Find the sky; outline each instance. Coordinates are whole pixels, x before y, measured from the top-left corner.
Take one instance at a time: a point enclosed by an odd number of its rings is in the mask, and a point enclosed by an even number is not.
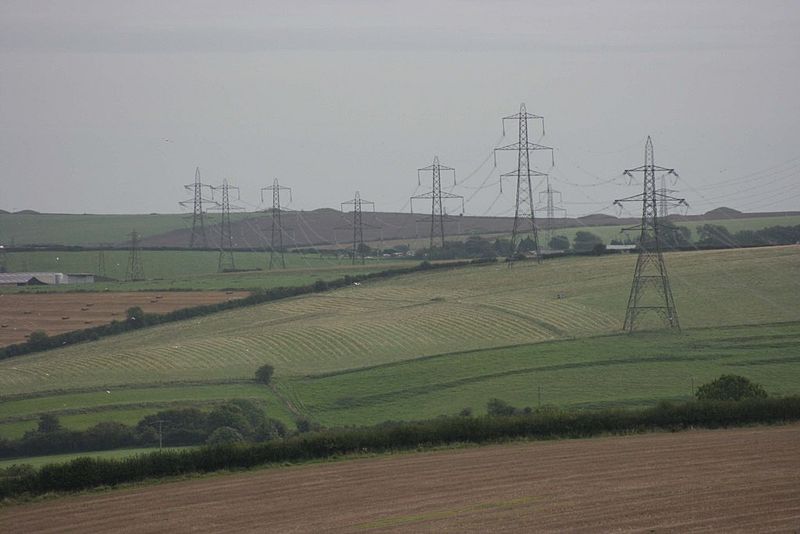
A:
[[[457,171],[442,178],[447,191],[465,196],[466,215],[513,215],[515,183],[498,175],[516,169],[516,154],[499,151],[495,168],[492,148],[517,142],[517,124],[508,121],[504,137],[501,118],[518,112],[521,103],[545,121],[529,123],[530,141],[554,148],[531,155],[536,170],[549,174],[569,217],[589,214],[632,215],[641,209],[613,206],[613,200],[641,192],[641,183],[623,176],[622,171],[642,164],[646,136],[653,137],[656,164],[678,171],[665,185],[689,203],[688,213],[701,213],[721,205],[748,212],[800,210],[800,1],[681,0],[537,1],[416,1],[388,2],[357,0],[286,2],[139,1],[135,2],[4,0],[0,5],[0,209],[68,213],[176,213],[198,166],[204,183],[218,185],[225,179],[239,187],[238,208],[262,209],[261,189],[276,180],[292,189],[291,202],[283,195],[285,207],[295,209],[338,208],[358,191],[380,211],[407,211],[410,196],[431,190],[430,174],[419,185],[417,169],[431,164],[435,156]],[[448,201],[447,211],[459,214],[460,202]],[[546,185],[534,181],[536,200]]]

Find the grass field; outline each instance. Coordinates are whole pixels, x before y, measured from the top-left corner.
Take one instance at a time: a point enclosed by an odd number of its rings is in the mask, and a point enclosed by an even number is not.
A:
[[[676,337],[661,334],[617,335],[623,318],[635,255],[553,259],[542,264],[520,263],[511,268],[498,264],[420,273],[231,311],[0,362],[0,389],[6,403],[38,395],[23,406],[26,416],[53,409],[51,396],[127,387],[144,389],[137,397],[145,403],[154,393],[153,383],[194,382],[250,379],[258,366],[267,361],[276,367],[275,383],[282,403],[329,425],[424,417],[456,412],[467,406],[483,412],[486,399],[497,396],[519,405],[537,405],[541,385],[542,403],[569,406],[636,405],[690,396],[692,378],[697,384],[721,373],[736,370],[762,382],[771,393],[782,394],[800,391],[800,367],[791,359],[798,357],[800,310],[797,299],[800,276],[800,246],[666,254],[684,333]],[[114,418],[114,406],[89,396],[69,407],[95,409]],[[192,387],[185,387],[184,399],[192,399]],[[19,414],[13,406],[5,421]]]

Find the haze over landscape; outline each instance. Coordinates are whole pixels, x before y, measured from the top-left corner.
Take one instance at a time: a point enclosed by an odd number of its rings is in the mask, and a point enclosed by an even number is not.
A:
[[[138,2],[8,0],[0,6],[0,529],[16,532],[355,532],[628,532],[788,532],[800,522],[800,256],[800,60],[800,3],[787,1],[474,1]]]
[[[571,216],[600,212],[617,214],[611,200],[638,192],[620,173],[641,164],[645,136],[654,136],[656,163],[677,169],[682,177],[672,187],[691,202],[690,214],[725,205],[743,211],[785,211],[797,207],[800,160],[795,141],[800,133],[800,72],[800,5],[793,1],[735,2],[406,2],[391,4],[347,0],[343,2],[281,3],[145,2],[3,2],[0,6],[0,145],[0,209],[69,213],[175,213],[198,164],[206,182],[217,184],[224,176],[242,187],[242,208],[255,209],[261,202],[257,191],[277,178],[294,188],[293,209],[336,207],[359,189],[381,211],[404,211],[417,185],[416,169],[430,164],[434,155],[457,170],[468,215],[512,215],[513,191],[510,182],[499,197],[498,174],[514,169],[514,155],[500,155],[496,171],[488,157],[494,146],[515,142],[513,125],[503,140],[500,118],[516,112],[523,101],[531,112],[545,116],[546,135],[537,141],[555,148],[555,168],[546,154],[534,158],[539,170],[550,172]]]

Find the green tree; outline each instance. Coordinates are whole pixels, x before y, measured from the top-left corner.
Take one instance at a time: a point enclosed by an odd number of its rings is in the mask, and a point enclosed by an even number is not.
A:
[[[274,367],[269,364],[264,364],[256,370],[255,375],[256,381],[265,384],[269,384],[273,375],[274,371]]]
[[[597,235],[590,232],[580,230],[582,231],[577,231],[573,243],[573,247],[576,252],[586,252],[593,251],[597,245],[604,245],[603,240]]]
[[[696,393],[697,400],[731,400],[735,401],[752,398],[767,398],[767,393],[761,385],[754,383],[744,376],[736,375],[721,375],[720,377],[699,387]]]
[[[553,236],[548,243],[548,247],[552,250],[568,250],[570,247],[570,242],[567,236],[560,235],[558,236]]]
[[[219,445],[225,445],[244,442],[244,438],[237,429],[230,427],[224,426],[218,428],[210,435],[206,441],[207,444],[212,446]]]
[[[487,411],[488,415],[493,416],[507,416],[514,415],[517,411],[517,409],[506,402],[500,399],[496,398],[491,398],[487,404]]]
[[[62,429],[59,419],[55,415],[49,414],[42,414],[39,418],[37,429],[38,432],[43,433],[51,433],[56,432]]]
[[[28,337],[28,344],[36,350],[46,348],[47,343],[48,345],[49,337],[44,330],[34,330]]]

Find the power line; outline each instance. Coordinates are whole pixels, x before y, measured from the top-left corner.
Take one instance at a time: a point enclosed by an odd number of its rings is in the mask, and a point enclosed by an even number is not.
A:
[[[505,132],[505,120],[514,120],[518,122],[518,142],[494,149],[496,167],[496,154],[497,150],[508,151],[516,151],[518,156],[517,170],[508,173],[502,174],[501,178],[515,176],[517,180],[516,189],[515,214],[511,240],[511,259],[517,254],[517,240],[520,234],[524,232],[524,227],[530,226],[537,262],[541,262],[541,253],[533,203],[533,194],[531,180],[531,176],[547,176],[542,173],[530,169],[530,152],[538,150],[551,150],[551,158],[554,158],[552,148],[534,143],[528,141],[528,119],[542,120],[542,132],[544,136],[544,117],[528,113],[525,104],[522,102],[519,113],[504,117],[502,121],[504,134]]]
[[[228,184],[227,179],[223,179],[222,185],[211,187],[212,192],[219,190],[221,191],[221,200],[220,205],[221,216],[220,233],[220,242],[218,262],[218,272],[234,271],[236,269],[233,251],[232,226],[231,221],[230,189],[236,189],[238,198],[239,187]]]
[[[273,199],[271,217],[272,222],[270,252],[269,269],[272,269],[275,262],[276,245],[280,255],[281,268],[286,269],[284,246],[283,239],[284,229],[282,225],[281,215],[282,209],[280,198],[280,194],[281,190],[288,190],[290,195],[290,202],[292,201],[291,192],[291,188],[280,185],[277,178],[275,178],[272,186],[265,187],[261,189],[261,201],[264,202],[264,191],[271,191]]]
[[[352,221],[353,239],[352,262],[354,265],[356,262],[356,257],[360,256],[362,265],[365,263],[365,246],[363,236],[362,204],[371,204],[374,212],[374,202],[362,199],[359,191],[356,191],[353,199],[341,203],[342,209],[346,205],[353,205],[353,217]]]
[[[192,230],[190,238],[189,248],[194,248],[196,244],[202,244],[202,248],[208,248],[208,243],[204,218],[203,202],[209,200],[204,198],[202,192],[204,188],[211,189],[211,186],[201,183],[200,168],[196,167],[195,179],[194,183],[184,185],[184,188],[192,192],[192,199],[179,202],[180,206],[188,206],[190,203],[193,207],[192,226]]]
[[[668,327],[680,331],[679,321],[662,252],[661,233],[661,224],[659,219],[658,204],[664,201],[685,204],[685,200],[667,196],[656,188],[655,173],[660,172],[677,175],[674,169],[655,166],[652,139],[648,136],[645,147],[645,165],[633,169],[625,170],[624,174],[630,176],[637,171],[643,173],[643,193],[615,201],[620,207],[622,202],[630,201],[642,203],[642,216],[640,225],[634,229],[640,229],[640,236],[637,244],[639,252],[628,302],[623,329],[631,333],[640,325],[641,316],[647,313],[657,313]]]
[[[464,197],[448,192],[442,192],[441,181],[441,171],[453,171],[453,183],[456,184],[455,169],[440,164],[438,156],[435,156],[432,165],[418,169],[418,185],[421,185],[421,180],[420,173],[430,171],[432,175],[432,186],[431,191],[410,197],[411,212],[413,215],[413,199],[431,199],[430,236],[430,249],[434,248],[435,237],[437,233],[437,220],[438,222],[438,231],[441,241],[441,247],[444,248],[445,244],[445,235],[444,231],[445,215],[443,199],[461,199],[463,214],[464,208]]]
[[[144,280],[144,271],[141,258],[140,237],[134,228],[130,235],[130,248],[125,280],[128,281],[139,281]]]

